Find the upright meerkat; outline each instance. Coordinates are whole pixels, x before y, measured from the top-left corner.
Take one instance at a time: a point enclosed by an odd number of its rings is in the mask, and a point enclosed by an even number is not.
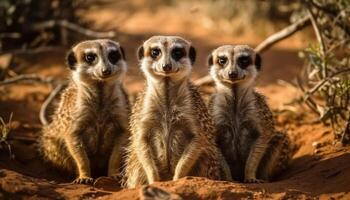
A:
[[[74,46],[67,56],[67,64],[71,71],[71,78],[68,87],[63,91],[58,108],[55,112],[51,123],[43,127],[42,134],[39,140],[39,144],[41,152],[45,160],[49,161],[57,167],[68,171],[72,173],[77,172],[78,176],[73,183],[91,183],[93,180],[91,172],[104,170],[110,176],[119,176],[120,171],[123,146],[129,137],[127,133],[128,126],[129,108],[129,104],[127,96],[122,84],[122,80],[127,70],[124,51],[120,45],[113,41],[104,39],[102,40],[92,40],[82,42]]]
[[[126,162],[126,185],[129,187],[134,187],[138,185],[150,184],[156,181],[172,180],[176,180],[188,175],[206,177],[213,179],[221,179],[219,151],[215,144],[214,127],[208,111],[197,90],[191,83],[189,78],[196,55],[195,50],[189,42],[180,37],[172,36],[154,36],[147,40],[143,44],[138,50],[138,57],[140,61],[141,68],[147,80],[145,90],[138,98],[132,112],[130,128],[131,130],[131,138],[128,155]]]
[[[264,96],[256,92],[254,88],[254,84],[261,67],[261,58],[253,49],[246,45],[224,45],[214,50],[208,58],[208,64],[210,67],[210,73],[214,80],[216,85],[216,93],[214,93],[209,103],[210,111],[213,117],[217,132],[218,137],[217,141],[230,167],[233,179],[250,183],[254,183],[268,181],[286,167],[290,159],[290,143],[288,137],[284,134],[275,130],[274,120],[271,112],[265,100]]]

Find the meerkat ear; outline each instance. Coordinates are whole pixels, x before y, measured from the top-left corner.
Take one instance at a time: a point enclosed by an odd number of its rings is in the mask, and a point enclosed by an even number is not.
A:
[[[126,60],[126,56],[124,48],[120,46],[120,50],[122,55],[123,60]]]
[[[196,59],[196,51],[194,47],[192,46],[190,46],[189,53],[189,57],[191,61],[192,66],[193,65]]]
[[[75,70],[75,65],[77,62],[76,58],[73,51],[71,49],[67,54],[66,59],[66,63],[71,70]]]
[[[143,45],[142,45],[138,48],[137,53],[138,60],[141,60],[144,56],[144,49]]]
[[[213,64],[213,58],[212,54],[210,54],[207,59],[207,63],[208,67],[212,66]]]
[[[255,63],[255,65],[258,71],[262,70],[261,69],[261,65],[262,63],[261,56],[258,54],[256,54]]]

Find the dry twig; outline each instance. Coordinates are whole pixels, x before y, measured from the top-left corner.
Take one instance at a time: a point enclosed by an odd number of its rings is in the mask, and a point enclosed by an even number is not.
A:
[[[19,82],[43,83],[48,84],[53,84],[56,80],[51,77],[42,77],[35,74],[23,74],[12,78],[5,79],[5,80],[0,82],[0,86],[2,86],[12,84]]]
[[[258,45],[255,49],[256,52],[261,53],[262,53],[268,49],[275,44],[289,37],[295,33],[301,30],[307,26],[310,25],[310,15],[306,16],[294,23],[278,32],[270,36]]]
[[[0,132],[1,130],[0,135],[1,133],[0,142],[0,149],[4,144],[8,149],[10,158],[14,158],[14,154],[12,152],[12,148],[10,144],[9,144],[7,140],[9,136],[10,130],[10,125],[12,121],[13,113],[11,113],[10,116],[8,123],[4,123],[6,122],[0,116]]]
[[[40,47],[33,49],[26,49],[28,48],[17,49],[2,51],[0,51],[0,54],[12,54],[16,55],[23,54],[35,54],[45,52],[52,51],[56,51],[62,49],[62,47],[56,46],[42,46],[44,47]]]
[[[48,28],[52,28],[58,26],[68,29],[72,31],[77,32],[86,36],[96,38],[111,38],[116,36],[116,34],[114,31],[104,32],[99,32],[95,31],[85,28],[73,23],[66,20],[50,20],[41,23],[35,24],[34,25],[30,27],[30,29],[35,31],[44,29]]]

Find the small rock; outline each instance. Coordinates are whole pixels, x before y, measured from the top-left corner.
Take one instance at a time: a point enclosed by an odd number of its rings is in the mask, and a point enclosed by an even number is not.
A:
[[[177,194],[169,192],[159,188],[153,186],[147,185],[149,186],[145,186],[140,189],[140,199],[143,200],[183,200],[183,198]]]
[[[316,141],[312,143],[312,146],[316,149],[317,149],[323,146],[322,143]]]
[[[314,152],[314,154],[318,154],[322,152],[321,151],[320,149],[316,149]]]

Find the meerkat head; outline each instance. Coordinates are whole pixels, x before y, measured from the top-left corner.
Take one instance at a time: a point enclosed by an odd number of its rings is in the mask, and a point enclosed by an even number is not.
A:
[[[189,42],[184,39],[180,37],[174,36],[154,36],[149,39],[143,43],[143,45],[139,47],[137,54],[140,62],[142,71],[147,75],[145,76],[158,80],[162,79],[165,77],[169,77],[173,80],[181,80],[188,76],[191,72],[193,63],[195,62],[196,52]]]
[[[90,40],[79,43],[70,50],[67,55],[67,66],[71,69],[72,75],[74,80],[82,81],[86,83],[99,82],[106,82],[113,81],[121,79],[124,75],[127,69],[127,65],[125,61],[125,54],[123,49],[118,43],[111,40],[102,39],[100,40]]]
[[[261,68],[261,57],[250,47],[246,45],[225,45],[217,48],[209,55],[208,60],[208,65],[210,68],[210,73],[214,80],[217,84],[221,84],[226,86],[239,85],[251,85],[255,80],[257,75]]]

